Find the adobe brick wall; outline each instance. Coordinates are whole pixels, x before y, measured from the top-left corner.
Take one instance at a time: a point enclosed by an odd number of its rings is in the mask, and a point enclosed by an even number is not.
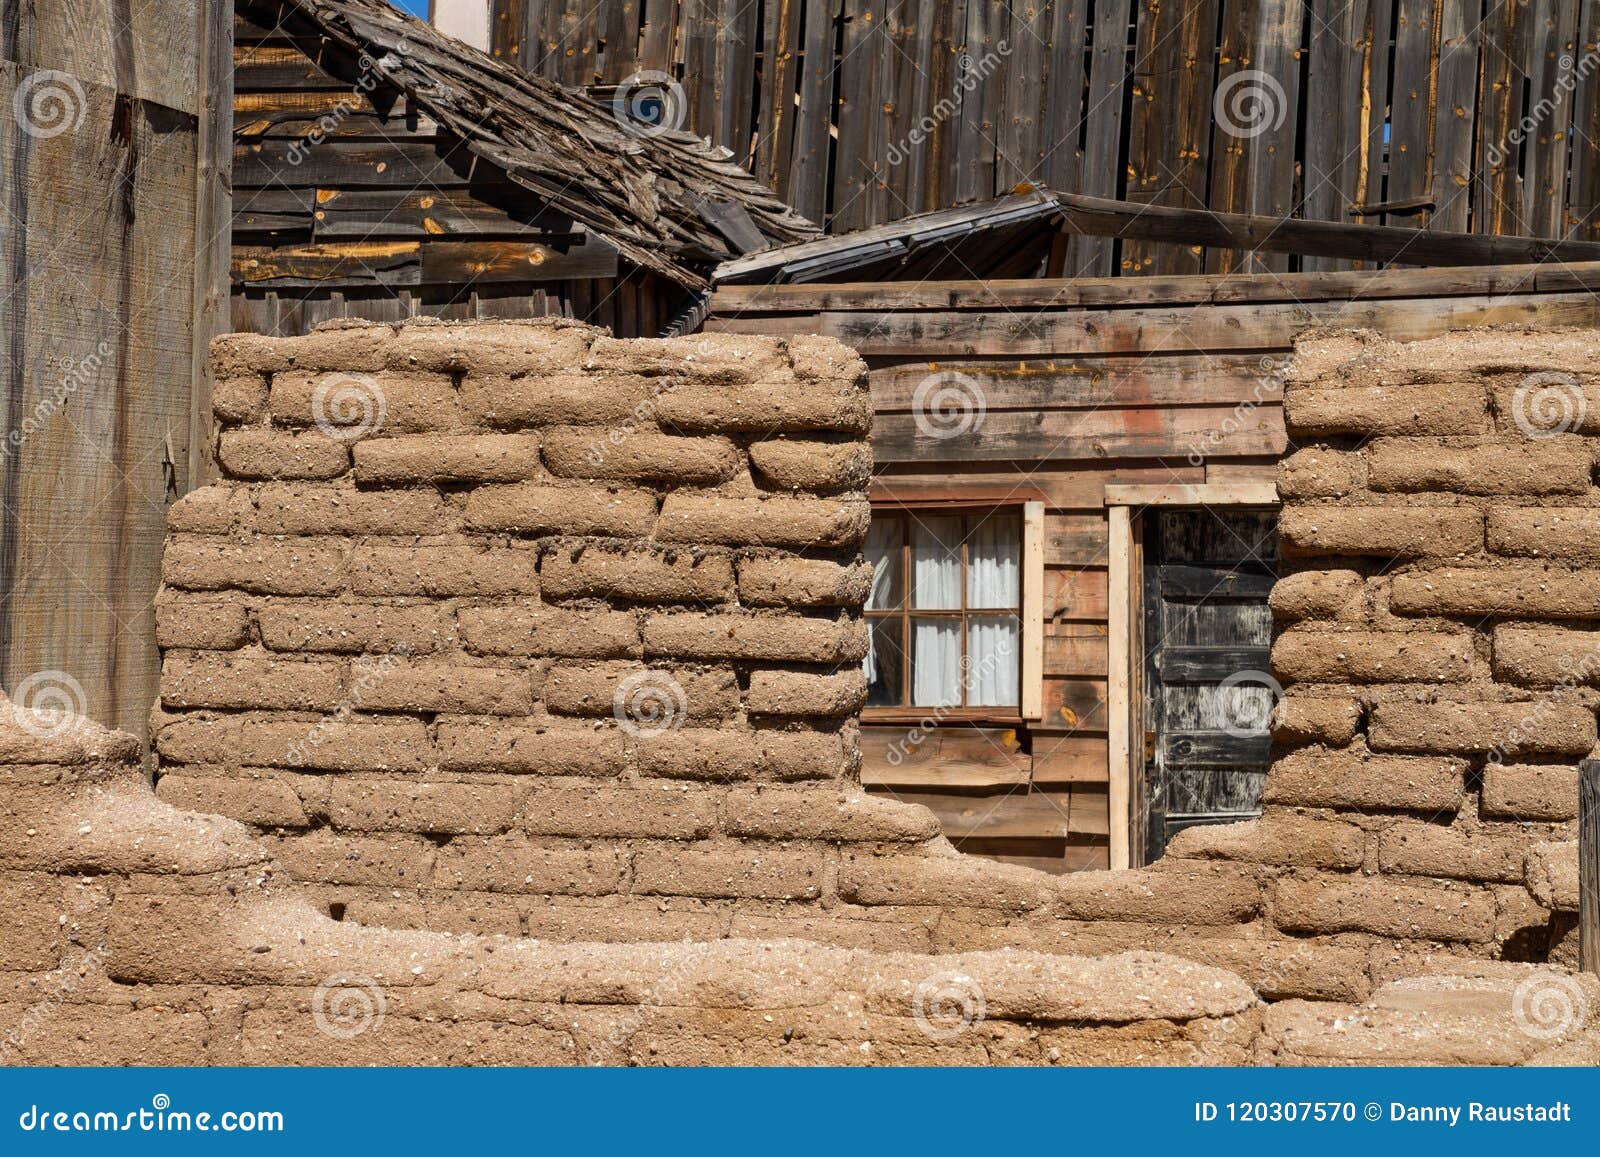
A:
[[[955,854],[926,810],[862,794],[856,778],[868,414],[859,361],[831,340],[715,337],[619,343],[581,325],[341,327],[300,339],[226,338],[218,347],[221,482],[176,506],[159,621],[167,667],[154,726],[162,799],[249,823],[319,908],[365,924],[609,941],[794,936],[849,948],[946,953],[1012,948],[1076,955],[1156,949],[1238,972],[1266,998],[1362,1001],[1389,980],[1487,961],[1569,960],[1575,760],[1594,744],[1594,689],[1555,695],[1503,765],[1485,769],[1487,752],[1550,692],[1548,624],[1600,613],[1571,524],[1590,498],[1588,436],[1527,437],[1511,417],[1515,384],[1530,372],[1589,373],[1592,335],[1467,334],[1399,348],[1359,334],[1305,341],[1287,387],[1291,433],[1303,447],[1283,464],[1285,552],[1294,570],[1274,591],[1276,675],[1287,687],[1261,821],[1185,833],[1149,871],[1054,876]],[[317,427],[317,398],[346,388],[382,398],[383,419],[344,433]],[[1558,519],[1549,541],[1490,537],[1486,529]],[[1487,575],[1521,600],[1515,615],[1483,602]]]

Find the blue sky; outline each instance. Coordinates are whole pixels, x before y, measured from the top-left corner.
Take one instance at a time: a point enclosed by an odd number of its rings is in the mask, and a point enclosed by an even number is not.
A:
[[[397,7],[426,19],[428,8],[428,0],[393,0]]]

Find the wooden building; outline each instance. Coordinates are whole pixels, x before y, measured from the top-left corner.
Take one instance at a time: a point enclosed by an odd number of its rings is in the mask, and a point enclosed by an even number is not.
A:
[[[817,232],[720,150],[662,120],[662,95],[647,89],[609,105],[494,60],[379,0],[237,0],[232,324],[238,330],[295,335],[332,316],[390,320],[421,314],[454,317],[578,316],[610,327],[620,336],[653,336],[679,323],[715,264],[743,252],[817,236]]]
[[[201,382],[209,338],[227,326],[228,8],[201,0],[129,4],[105,0],[54,0],[44,4],[6,4],[0,32],[0,344],[0,683],[18,702],[82,711],[106,723],[142,734],[158,685],[152,602],[159,580],[167,504],[206,475],[211,412]]]
[[[1600,246],[1572,243],[1547,263],[1541,242],[1344,225],[1272,231],[1264,220],[1162,214],[1039,191],[735,259],[719,269],[705,328],[721,332],[829,334],[860,350],[870,367],[874,412],[874,527],[868,553],[887,573],[868,602],[874,645],[863,776],[869,786],[932,807],[958,847],[1058,871],[1148,863],[1180,827],[1236,819],[1257,812],[1269,747],[1271,617],[1265,602],[1276,568],[1276,473],[1287,446],[1281,409],[1282,377],[1296,333],[1322,326],[1371,328],[1398,340],[1493,324],[1592,325],[1600,321]],[[1245,251],[1262,244],[1322,258],[1480,263],[1436,268],[1092,279],[1022,276],[1047,270],[1071,231],[1170,243],[1210,239]]]

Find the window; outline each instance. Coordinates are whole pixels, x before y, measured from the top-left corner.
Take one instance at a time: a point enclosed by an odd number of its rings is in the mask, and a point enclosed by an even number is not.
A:
[[[875,570],[866,610],[870,631],[869,653],[864,665],[869,685],[868,708],[945,708],[1011,717],[1019,711],[1021,672],[1021,573],[1023,517],[1016,507],[997,510],[895,510],[874,513],[865,553]]]

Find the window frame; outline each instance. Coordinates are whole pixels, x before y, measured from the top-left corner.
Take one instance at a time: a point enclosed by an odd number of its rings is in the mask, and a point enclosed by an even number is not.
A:
[[[899,551],[902,598],[900,607],[886,611],[862,610],[869,632],[878,620],[896,619],[901,627],[903,661],[902,695],[909,700],[912,665],[908,642],[912,618],[950,618],[961,623],[961,658],[967,657],[967,625],[974,616],[1012,614],[1018,620],[1018,701],[1015,705],[938,707],[905,704],[863,707],[862,723],[918,723],[935,717],[938,722],[990,724],[1015,727],[1039,716],[1038,704],[1042,697],[1042,555],[1043,503],[1023,497],[1008,501],[894,501],[873,503],[872,515],[899,515],[903,529]],[[936,609],[911,609],[911,518],[923,511],[935,517],[960,516],[978,521],[997,516],[1015,516],[1018,523],[1018,606],[1003,608],[972,608],[968,606],[968,545],[965,527],[961,547],[960,608]],[[969,690],[963,677],[960,695],[966,700]]]

